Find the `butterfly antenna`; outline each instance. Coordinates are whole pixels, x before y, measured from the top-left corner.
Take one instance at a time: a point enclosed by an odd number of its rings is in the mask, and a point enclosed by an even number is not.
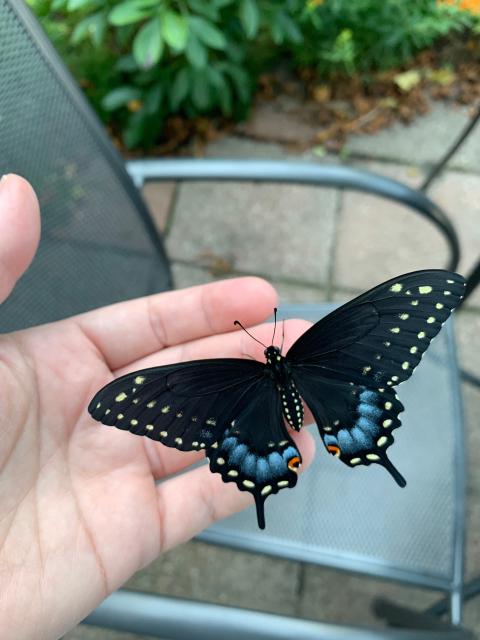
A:
[[[271,342],[272,346],[274,342],[276,328],[277,320],[277,308],[274,308],[274,327],[273,334]]]
[[[267,346],[257,339],[250,333],[246,330],[244,326],[237,320],[235,320],[233,325],[237,325],[243,330],[253,339],[258,343],[262,345],[265,348],[267,348]]]
[[[283,319],[282,324],[282,340],[280,349],[280,353],[284,352],[283,351],[284,342],[285,334],[285,319]]]

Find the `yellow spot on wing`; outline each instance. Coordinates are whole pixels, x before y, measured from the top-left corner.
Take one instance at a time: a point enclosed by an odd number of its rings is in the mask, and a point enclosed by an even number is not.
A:
[[[284,480],[277,482],[277,486],[280,487],[280,488],[289,486],[289,482]]]
[[[352,458],[350,461],[350,464],[353,465],[359,464],[361,462],[361,458],[357,457],[356,458]]]
[[[433,290],[431,286],[419,286],[419,293],[423,294],[427,294],[432,292],[432,290]]]
[[[376,454],[372,453],[368,453],[366,457],[370,460],[372,461],[376,461],[380,460],[380,457]]]
[[[154,425],[150,424],[147,424],[146,427],[145,427],[147,431],[152,431],[154,429]]]
[[[382,425],[386,428],[390,427],[392,425],[392,421],[391,419],[387,419],[383,421]]]
[[[431,316],[427,318],[427,323],[430,324],[431,324],[435,322],[435,317],[433,316]]]
[[[403,285],[400,283],[396,283],[390,287],[390,291],[397,293],[397,292],[401,292],[403,288]]]
[[[426,337],[426,333],[423,331],[422,331],[418,333],[417,336],[420,339],[422,339]]]
[[[400,328],[398,327],[394,327],[390,329],[391,333],[397,334],[400,333]]]
[[[147,402],[147,406],[148,408],[152,408],[156,405],[157,401],[155,400],[153,400],[148,403]]]
[[[255,486],[254,482],[253,482],[249,480],[243,480],[243,485],[248,488],[254,488]]]
[[[272,487],[271,485],[267,485],[262,489],[261,494],[262,495],[266,495],[272,491]]]
[[[135,384],[141,385],[139,384],[141,384],[145,381],[145,377],[143,376],[137,376],[134,380]]]
[[[435,307],[440,310],[440,309],[444,308],[444,305],[441,303],[436,303]]]
[[[238,471],[231,469],[233,470],[228,471],[228,474],[226,475],[233,477],[237,477],[239,475]]]
[[[122,392],[116,396],[115,400],[118,402],[120,402],[126,399],[127,397],[126,393]]]
[[[399,318],[402,320],[406,320],[410,317],[408,313],[401,313],[403,314],[399,314]]]
[[[388,438],[385,436],[381,436],[377,441],[377,446],[381,447],[385,445],[388,441]]]

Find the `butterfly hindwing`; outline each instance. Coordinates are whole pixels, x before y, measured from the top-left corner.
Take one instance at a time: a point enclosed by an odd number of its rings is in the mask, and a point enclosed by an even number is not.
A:
[[[129,431],[137,435],[145,435],[166,445],[183,451],[204,449],[224,431],[231,410],[250,386],[263,375],[264,365],[258,362],[244,359],[214,359],[189,362],[141,370],[118,378],[99,391],[89,405],[89,411],[93,417],[106,425]]]
[[[259,528],[265,528],[264,503],[268,496],[278,493],[281,489],[295,486],[297,479],[297,470],[301,463],[301,455],[288,433],[283,419],[280,396],[272,378],[266,377],[251,387],[246,393],[242,402],[237,405],[231,421],[218,440],[207,449],[211,471],[220,473],[224,482],[235,482],[240,490],[252,492],[256,503]]]
[[[392,388],[370,389],[364,386],[350,385],[343,382],[326,380],[318,376],[316,369],[310,370],[307,365],[300,373],[296,372],[294,378],[299,391],[310,409],[318,426],[321,437],[328,452],[337,457],[349,467],[379,463],[389,471],[400,486],[405,486],[406,482],[390,461],[386,453],[388,448],[394,441],[393,430],[402,425],[398,417],[404,408]]]

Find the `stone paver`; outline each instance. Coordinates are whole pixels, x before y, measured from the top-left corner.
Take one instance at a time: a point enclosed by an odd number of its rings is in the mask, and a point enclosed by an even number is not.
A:
[[[453,104],[434,103],[429,113],[416,119],[409,125],[398,123],[373,135],[359,135],[350,137],[347,142],[347,147],[351,152],[373,159],[386,159],[409,163],[414,162],[422,165],[437,162],[468,121],[470,116],[470,109]],[[462,149],[454,157],[451,162],[451,166],[479,173],[480,167],[480,125],[473,132]]]
[[[326,300],[326,291],[322,289],[314,287],[310,287],[282,282],[274,279],[269,279],[279,293],[279,304],[303,302],[321,302]],[[176,289],[203,284],[227,277],[235,277],[243,275],[234,273],[226,275],[213,276],[210,271],[193,266],[173,262],[172,269]]]
[[[161,232],[165,231],[172,205],[176,187],[176,182],[154,182],[152,181],[145,184],[142,190],[142,195],[146,201],[157,229]]]
[[[473,175],[452,171],[447,171],[432,186],[430,194],[433,200],[439,204],[448,215],[454,225],[459,237],[461,249],[461,256],[459,271],[466,275],[480,259],[480,175]],[[480,307],[480,287],[476,288],[466,305]],[[480,160],[480,148],[479,150],[479,162]]]
[[[300,564],[286,560],[281,560],[220,547],[194,541],[181,546],[167,553],[135,576],[125,585],[129,588],[210,602],[291,615],[295,614],[300,580]]]
[[[175,205],[173,225],[167,239],[167,250],[172,259],[199,264],[206,256],[230,263],[233,270],[246,272],[278,278],[291,278],[318,286],[326,286],[329,280],[330,257],[333,245],[337,199],[335,191],[331,189],[320,190],[311,187],[226,182],[221,184],[200,182],[192,184],[182,184],[179,188]]]
[[[306,565],[302,591],[299,603],[298,614],[303,617],[331,622],[378,627],[385,626],[383,622],[377,619],[371,608],[373,599],[380,596],[388,598],[398,604],[406,606],[415,606],[420,610],[427,607],[437,599],[439,595],[434,592],[392,583],[364,576],[358,576],[326,568]]]
[[[343,194],[339,227],[335,244],[334,287],[350,290],[366,290],[382,281],[400,274],[422,268],[444,268],[448,256],[446,242],[438,231],[423,217],[410,211],[404,206],[392,201],[368,194],[349,191]],[[394,179],[413,187],[417,186],[420,180],[420,175],[416,168],[397,164],[367,162],[369,163],[355,163],[356,167],[366,169]]]

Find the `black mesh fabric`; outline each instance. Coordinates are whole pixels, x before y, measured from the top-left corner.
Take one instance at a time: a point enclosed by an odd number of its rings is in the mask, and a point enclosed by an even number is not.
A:
[[[42,216],[42,238],[38,252],[30,268],[6,303],[0,307],[0,331],[8,331],[58,319],[110,303],[166,289],[169,285],[169,270],[161,242],[155,234],[148,213],[116,154],[73,82],[30,14],[18,0],[0,0],[0,173],[18,173],[30,181],[39,197]]]

